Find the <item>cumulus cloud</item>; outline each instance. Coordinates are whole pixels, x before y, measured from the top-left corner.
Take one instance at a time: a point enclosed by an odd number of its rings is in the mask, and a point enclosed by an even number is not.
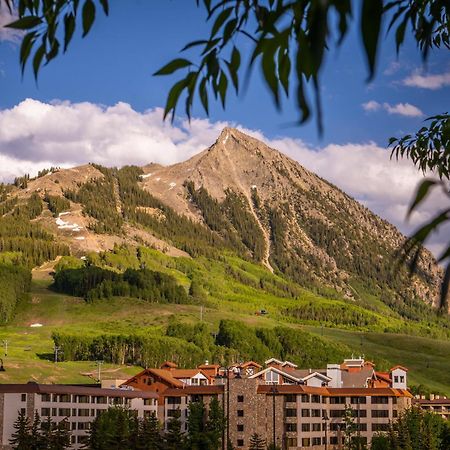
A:
[[[0,7],[0,41],[10,41],[8,42],[18,43],[21,39],[23,35],[23,31],[11,29],[4,26],[17,20],[17,15],[13,10],[12,14],[8,9],[4,3]]]
[[[399,103],[392,105],[386,102],[382,104],[373,100],[371,100],[362,104],[362,108],[367,112],[374,112],[383,109],[390,114],[395,114],[404,116],[409,117],[419,117],[423,116],[423,112],[417,107],[409,103]]]
[[[372,100],[362,104],[363,109],[368,112],[376,111],[380,109],[382,105],[376,101]]]
[[[393,105],[387,103],[383,103],[383,108],[390,114],[395,114],[410,117],[419,117],[423,116],[423,112],[417,107],[411,104],[407,103],[400,103]]]
[[[321,148],[314,148],[297,139],[282,137],[269,139],[260,131],[247,129],[233,123],[194,119],[189,123],[177,120],[173,125],[162,121],[162,110],[158,108],[142,112],[135,111],[125,102],[108,107],[87,103],[54,102],[48,103],[27,99],[14,107],[0,111],[0,181],[11,180],[15,176],[25,173],[36,174],[38,170],[54,165],[65,167],[94,162],[110,166],[133,164],[143,165],[152,162],[167,164],[183,161],[211,145],[225,126],[235,126],[299,161],[303,165],[333,183],[364,204],[373,211],[393,223],[406,233],[410,232],[446,203],[443,194],[435,193],[419,212],[412,217],[410,223],[405,223],[404,219],[407,208],[417,184],[423,177],[409,161],[391,161],[389,151],[372,143],[331,144]],[[436,252],[442,250],[449,229],[435,236],[429,247]]]
[[[417,87],[425,89],[436,90],[442,88],[446,86],[450,86],[450,71],[445,73],[437,74],[424,74],[420,71],[415,71],[409,76],[402,80],[402,84],[406,86],[413,87]]]

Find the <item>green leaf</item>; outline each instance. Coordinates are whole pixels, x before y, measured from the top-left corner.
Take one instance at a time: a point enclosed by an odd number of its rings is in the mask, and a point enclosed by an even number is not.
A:
[[[39,69],[45,54],[45,44],[42,44],[37,50],[34,56],[33,61],[33,70],[35,79],[37,80]]]
[[[42,23],[42,19],[36,16],[26,16],[6,25],[5,24],[5,28],[10,28],[22,30],[30,29],[35,27],[41,24]]]
[[[189,60],[181,58],[178,58],[171,61],[166,65],[153,74],[154,76],[167,75],[171,74],[176,71],[183,68],[191,66],[192,64]]]
[[[211,31],[211,39],[215,36],[220,29],[224,23],[228,18],[230,15],[233,9],[233,7],[229,7],[229,8],[224,9],[217,17],[216,21],[215,21]]]
[[[35,42],[36,32],[31,32],[27,34],[26,34],[22,41],[20,52],[21,71],[24,72],[25,66],[29,56],[31,52],[31,50]]]
[[[64,52],[66,52],[66,51],[75,31],[75,19],[74,15],[71,13],[64,17]]]
[[[424,179],[420,184],[416,192],[416,194],[413,201],[410,206],[407,213],[407,217],[409,218],[411,214],[419,205],[426,197],[428,194],[430,189],[438,183],[434,180],[430,179]]]
[[[209,105],[207,89],[206,90],[207,77],[203,78],[199,85],[199,94],[202,105],[207,115],[209,115]]]
[[[224,72],[222,70],[220,77],[218,85],[218,90],[221,100],[223,108],[225,108],[226,96],[226,94],[228,86],[228,80]]]
[[[108,0],[99,0],[100,3],[104,11],[105,15],[109,15],[109,4]]]
[[[167,116],[172,110],[172,121],[174,120],[176,107],[180,96],[187,84],[187,79],[182,79],[173,85],[168,95],[164,113],[164,120]]]
[[[95,19],[96,9],[95,5],[92,0],[86,0],[83,6],[82,13],[83,37],[85,37],[89,32]]]
[[[369,81],[373,78],[375,71],[377,52],[383,9],[383,0],[362,0],[361,19],[361,30],[365,52],[369,68]]]

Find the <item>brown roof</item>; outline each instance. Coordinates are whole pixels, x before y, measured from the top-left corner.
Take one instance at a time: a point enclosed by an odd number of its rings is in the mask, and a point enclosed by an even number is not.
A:
[[[221,366],[217,364],[203,364],[198,366],[198,369],[219,369]]]
[[[211,395],[220,394],[224,392],[224,385],[206,385],[204,386],[187,386],[182,389],[173,389],[173,388],[165,390],[162,394],[164,397],[171,396],[179,396],[196,395],[194,394],[203,395]]]
[[[25,384],[0,384],[0,393],[27,393],[50,394],[65,394],[88,395],[133,398],[159,398],[156,393],[138,390],[120,389],[110,389],[81,385],[46,384],[40,384],[33,382],[29,382]]]
[[[210,377],[200,369],[174,369],[169,372],[173,377],[178,379],[182,378],[190,378],[200,373],[209,379]]]
[[[438,405],[443,404],[450,405],[450,399],[448,398],[442,399],[444,398],[439,398],[441,399],[432,399],[434,400],[426,399],[414,399],[413,402],[417,404],[424,405]]]
[[[240,365],[241,368],[244,368],[250,366],[254,366],[260,368],[262,368],[263,367],[259,364],[253,361],[248,361],[241,364]]]
[[[170,361],[166,361],[160,366],[161,368],[165,367],[176,368],[178,367],[176,363]]]
[[[407,372],[409,369],[405,367],[400,365],[397,365],[393,367],[390,369],[390,373],[391,372],[396,369],[401,369]]]

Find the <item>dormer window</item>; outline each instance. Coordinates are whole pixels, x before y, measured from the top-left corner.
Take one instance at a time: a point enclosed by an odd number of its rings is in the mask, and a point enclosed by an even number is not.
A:
[[[278,384],[279,382],[279,374],[273,371],[268,371],[266,374],[266,383],[269,384]]]

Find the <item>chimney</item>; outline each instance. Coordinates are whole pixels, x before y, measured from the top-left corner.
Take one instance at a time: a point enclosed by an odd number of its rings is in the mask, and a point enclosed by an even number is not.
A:
[[[343,382],[342,379],[342,375],[341,368],[339,364],[328,364],[327,367],[327,372],[326,374],[331,380],[328,385],[329,387],[338,388],[342,387]]]
[[[434,400],[435,398],[435,396],[432,392],[430,395],[430,400]]]
[[[209,361],[207,360],[206,359],[204,364],[206,365],[209,365]]]

